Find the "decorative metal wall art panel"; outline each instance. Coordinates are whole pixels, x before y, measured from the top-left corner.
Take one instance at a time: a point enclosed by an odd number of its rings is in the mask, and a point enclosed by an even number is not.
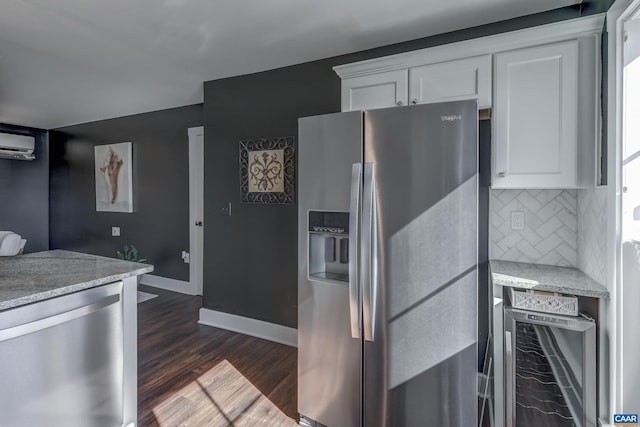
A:
[[[246,140],[240,141],[240,177],[241,201],[245,203],[268,204],[295,204],[295,142],[294,137],[283,137],[281,138]]]

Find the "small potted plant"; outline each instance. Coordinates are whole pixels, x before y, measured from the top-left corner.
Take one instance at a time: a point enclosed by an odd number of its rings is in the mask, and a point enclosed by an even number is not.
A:
[[[123,251],[117,251],[116,254],[118,259],[133,262],[143,263],[148,260],[145,258],[139,258],[139,252],[137,248],[133,245],[124,245]]]

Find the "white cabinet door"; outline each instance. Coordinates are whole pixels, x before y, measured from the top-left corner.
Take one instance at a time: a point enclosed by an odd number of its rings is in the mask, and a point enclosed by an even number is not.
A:
[[[577,146],[578,76],[577,63],[578,41],[575,40],[495,54],[494,150],[493,175],[492,183],[494,188],[575,188],[577,184]]]
[[[409,72],[410,102],[413,104],[452,101],[477,97],[479,108],[486,108],[491,107],[491,55],[480,56],[410,68]]]
[[[408,93],[408,70],[405,69],[357,77],[349,78],[342,80],[341,89],[342,111],[362,110],[389,107],[400,105],[407,105]]]

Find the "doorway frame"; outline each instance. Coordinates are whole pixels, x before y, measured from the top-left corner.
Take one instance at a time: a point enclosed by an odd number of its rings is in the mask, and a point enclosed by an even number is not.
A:
[[[600,330],[600,348],[600,396],[609,396],[600,400],[600,418],[603,426],[612,425],[612,415],[616,413],[624,413],[623,402],[624,365],[623,340],[624,315],[623,310],[622,251],[622,159],[623,137],[623,111],[624,89],[623,85],[624,59],[624,23],[640,11],[640,0],[616,0],[607,12],[608,56],[607,68],[608,72],[607,89],[607,171],[607,276],[610,295],[609,302],[605,303],[601,313],[606,320],[606,327]],[[630,411],[635,408],[626,408]]]

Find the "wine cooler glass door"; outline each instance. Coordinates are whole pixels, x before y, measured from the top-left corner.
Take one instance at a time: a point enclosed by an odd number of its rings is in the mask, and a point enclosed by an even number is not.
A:
[[[596,425],[595,402],[595,323],[584,319],[565,316],[551,315],[507,308],[505,312],[505,325],[506,329],[505,344],[507,403],[507,425],[522,427],[590,427]]]

